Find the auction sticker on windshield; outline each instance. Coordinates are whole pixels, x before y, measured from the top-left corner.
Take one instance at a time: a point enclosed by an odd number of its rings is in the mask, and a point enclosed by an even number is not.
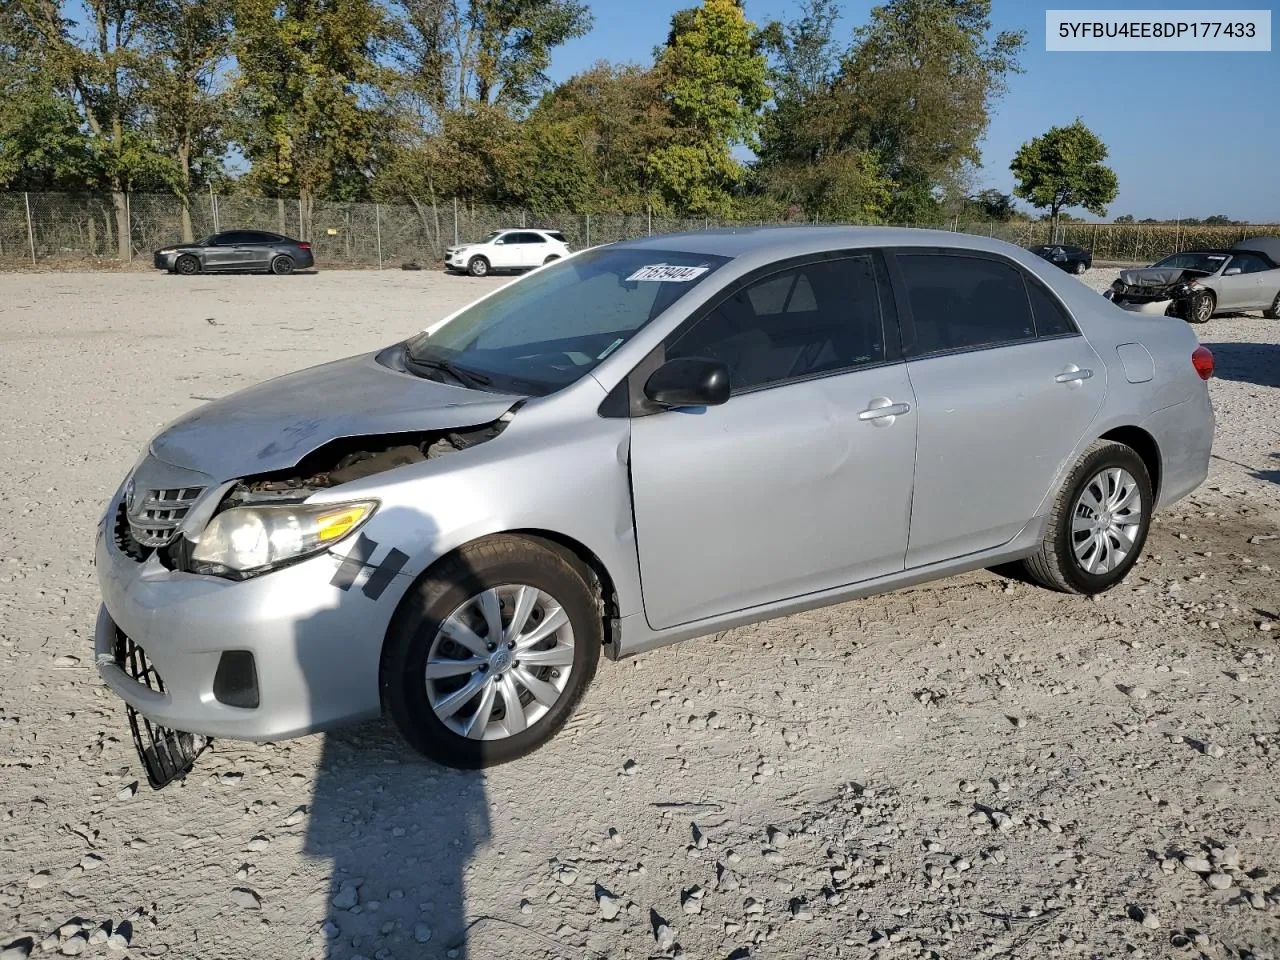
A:
[[[665,264],[643,266],[628,277],[626,281],[673,282],[688,282],[694,280],[708,272],[709,267],[678,266]]]

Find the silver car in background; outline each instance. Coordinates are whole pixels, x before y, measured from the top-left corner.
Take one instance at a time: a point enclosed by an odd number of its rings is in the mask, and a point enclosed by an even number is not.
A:
[[[1154,510],[1184,497],[1205,479],[1214,426],[1206,385],[1213,359],[1182,322],[1125,313],[1035,255],[996,240],[921,230],[804,227],[751,229],[658,237],[585,250],[500,289],[401,343],[266,382],[200,408],[162,429],[109,503],[98,533],[97,564],[103,599],[95,636],[97,670],[125,701],[154,785],[185,772],[203,735],[274,741],[388,713],[411,745],[445,764],[472,767],[513,759],[543,743],[563,725],[593,678],[601,652],[612,661],[684,639],[983,567],[1017,564],[1020,574],[1053,589],[1089,595],[1115,586],[1138,559]]]
[[[1104,295],[1125,310],[1151,315],[1178,316],[1192,323],[1207,323],[1215,314],[1247,310],[1263,310],[1266,317],[1280,320],[1280,237],[1261,237],[1242,241],[1225,250],[1189,251],[1171,255],[1149,267],[1121,271],[1118,278]]]

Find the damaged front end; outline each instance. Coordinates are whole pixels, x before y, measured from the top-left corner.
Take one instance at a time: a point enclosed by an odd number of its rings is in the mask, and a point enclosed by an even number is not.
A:
[[[1198,280],[1208,273],[1190,269],[1147,268],[1139,270],[1124,270],[1104,296],[1122,308],[1134,312],[1175,317],[1191,322],[1202,322],[1209,317],[1203,315],[1212,295]]]
[[[416,432],[341,438],[327,443],[305,456],[294,467],[242,478],[224,485],[215,501],[192,506],[191,522],[181,523],[163,543],[155,543],[154,519],[132,516],[124,501],[114,529],[116,543],[123,553],[141,563],[154,553],[163,566],[174,571],[218,576],[233,580],[246,579],[310,556],[328,543],[324,537],[315,540],[311,549],[298,548],[293,555],[281,557],[263,554],[264,563],[247,566],[210,560],[209,539],[216,539],[229,511],[240,511],[234,517],[286,517],[296,527],[295,514],[305,510],[324,510],[319,519],[329,518],[336,524],[329,531],[336,539],[346,535],[354,525],[372,516],[371,508],[354,517],[342,517],[343,507],[308,507],[306,502],[311,495],[404,466],[440,458],[475,447],[498,436],[514,416],[514,409],[491,423],[458,430]],[[273,537],[273,529],[264,526],[260,536]],[[233,530],[221,535],[235,538],[240,531]]]

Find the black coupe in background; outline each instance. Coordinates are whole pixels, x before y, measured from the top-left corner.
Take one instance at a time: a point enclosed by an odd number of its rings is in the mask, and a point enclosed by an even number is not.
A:
[[[154,251],[155,268],[186,275],[217,271],[266,272],[283,275],[314,266],[311,244],[270,232],[251,230],[232,230],[215,234],[193,243],[176,244]]]
[[[1053,263],[1069,273],[1080,274],[1084,272],[1092,266],[1092,255],[1090,251],[1078,247],[1061,244],[1052,245],[1034,245],[1026,248],[1031,252],[1048,261]]]

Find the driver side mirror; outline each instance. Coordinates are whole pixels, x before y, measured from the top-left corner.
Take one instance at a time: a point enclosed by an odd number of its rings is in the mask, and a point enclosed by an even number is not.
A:
[[[654,403],[670,408],[713,406],[725,403],[730,397],[730,380],[728,368],[722,363],[705,358],[690,357],[673,359],[660,366],[646,381],[644,389],[645,396]]]
[[[1242,269],[1239,267],[1228,267],[1224,272],[1223,276],[1230,276],[1237,275],[1242,273]]]

